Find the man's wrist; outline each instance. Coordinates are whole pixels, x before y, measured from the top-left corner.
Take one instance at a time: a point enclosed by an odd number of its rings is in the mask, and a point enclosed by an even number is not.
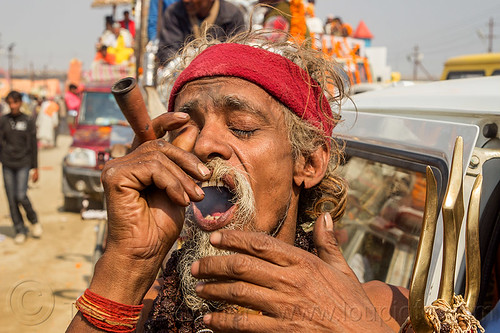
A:
[[[89,288],[91,291],[101,296],[120,303],[131,305],[136,305],[141,304],[143,298],[151,286],[155,279],[159,268],[159,265],[149,261],[140,262],[136,261],[122,259],[118,256],[104,253],[96,264],[93,277]],[[113,283],[108,282],[113,281]]]

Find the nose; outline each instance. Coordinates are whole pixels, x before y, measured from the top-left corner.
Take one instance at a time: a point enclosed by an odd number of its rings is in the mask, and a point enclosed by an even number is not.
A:
[[[219,128],[215,126],[204,126],[200,131],[196,142],[193,151],[194,154],[204,162],[207,162],[217,157],[221,158],[225,160],[229,160],[233,152],[232,148],[228,142],[227,133],[224,133],[223,129]]]

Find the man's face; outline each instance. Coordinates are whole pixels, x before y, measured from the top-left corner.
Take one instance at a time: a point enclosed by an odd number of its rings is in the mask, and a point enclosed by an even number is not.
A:
[[[281,105],[261,88],[247,81],[236,78],[211,78],[191,82],[186,85],[176,99],[174,110],[188,113],[192,119],[186,126],[194,126],[199,132],[193,151],[202,161],[207,162],[217,157],[231,166],[242,172],[249,184],[253,193],[255,205],[255,219],[249,229],[271,233],[277,228],[280,221],[285,221],[286,231],[277,235],[287,241],[293,241],[297,191],[293,182],[294,162]],[[212,231],[229,225],[234,212],[239,207],[231,206],[232,196],[227,190],[234,192],[235,178],[230,174],[223,177],[219,191],[206,190],[206,197],[201,204],[194,204],[203,211],[200,215],[195,207],[195,221],[198,227],[206,231]],[[210,207],[202,207],[204,202],[210,202]]]
[[[212,0],[182,0],[185,8],[188,14],[191,15],[195,15],[201,18],[204,18],[208,16],[214,1]]]
[[[265,232],[290,243],[294,240],[298,191],[298,187],[293,184],[294,161],[281,106],[261,88],[244,80],[236,78],[210,78],[191,82],[184,87],[175,101],[175,111],[188,113],[191,118],[190,122],[174,134],[173,139],[180,133],[193,127],[199,132],[192,152],[213,170],[211,181],[201,184],[205,192],[205,198],[199,203],[193,203],[187,215],[186,232],[189,240],[184,246],[184,252],[178,264],[185,303],[194,310],[202,309],[206,302],[197,296],[194,290],[198,280],[191,275],[191,264],[202,257],[217,255],[226,255],[231,253],[212,247],[209,242],[210,232],[222,228]]]
[[[20,109],[22,104],[22,101],[20,100],[16,100],[12,98],[8,98],[6,101],[9,106],[11,113],[15,115],[20,113]]]

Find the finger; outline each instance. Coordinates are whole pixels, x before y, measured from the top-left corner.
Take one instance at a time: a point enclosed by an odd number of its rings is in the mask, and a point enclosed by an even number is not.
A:
[[[190,118],[188,114],[181,112],[166,112],[152,120],[153,127],[157,138],[163,138],[168,131],[171,131],[179,128],[188,122]],[[135,136],[132,145],[132,150],[138,147],[141,143]]]
[[[145,143],[140,146],[130,154],[116,159],[111,160],[106,163],[106,167],[112,167],[117,164],[125,163],[137,159],[141,159],[143,154],[150,152],[160,152],[177,165],[192,177],[201,181],[208,179],[210,172],[208,168],[194,155],[169,143],[163,139],[157,139]]]
[[[330,213],[327,212],[320,215],[316,221],[315,226],[314,224],[313,238],[315,246],[318,252],[318,257],[328,264],[343,272],[352,278],[357,279],[355,275],[347,263],[341,251],[334,233],[333,222]]]
[[[114,183],[119,185],[120,188],[130,188],[138,191],[142,191],[147,187],[152,185],[157,188],[165,191],[170,199],[178,205],[187,206],[191,199],[198,201],[203,199],[204,193],[194,181],[181,169],[164,155],[157,151],[153,151],[141,155],[141,159],[130,160],[128,163],[123,163],[114,169],[107,169],[103,174],[103,184],[113,184],[108,177],[112,175],[121,176],[125,179],[114,179]]]
[[[191,270],[192,275],[198,279],[221,279],[246,281],[263,287],[272,288],[275,286],[275,281],[280,281],[283,274],[283,268],[252,256],[240,254],[233,254],[235,255],[205,257],[193,263]]]
[[[166,133],[173,130],[178,129],[185,124],[190,120],[189,114],[182,112],[166,112],[152,120],[154,130],[157,138],[161,138],[165,136]]]
[[[287,244],[268,235],[262,233],[252,232],[247,232],[236,230],[219,230],[211,234],[210,239],[211,244],[218,248],[234,251],[250,255],[270,262],[280,266],[289,266],[304,259],[301,250],[291,245]]]
[[[250,333],[277,332],[283,332],[283,328],[278,319],[256,314],[244,313],[231,314],[214,312],[206,315],[203,318],[203,322],[209,327],[219,333],[244,332]]]
[[[201,282],[196,287],[196,291],[197,295],[205,299],[216,301],[223,301],[229,304],[236,304],[254,310],[272,314],[276,314],[277,310],[274,305],[279,303],[275,292],[270,289],[258,286],[248,283],[240,281],[234,281],[230,282],[224,281],[217,281],[213,282]]]
[[[197,127],[193,126],[186,126],[181,130],[179,134],[172,142],[173,145],[188,152],[192,152],[193,149],[196,142],[196,139],[199,133],[199,131]]]
[[[324,261],[329,264],[333,264],[337,263],[339,254],[342,255],[338,247],[338,243],[333,230],[333,222],[330,213],[322,213],[317,219],[314,225],[313,238],[316,248],[318,252],[318,256]]]

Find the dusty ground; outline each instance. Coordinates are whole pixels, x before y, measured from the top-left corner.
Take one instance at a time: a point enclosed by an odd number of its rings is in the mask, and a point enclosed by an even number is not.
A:
[[[75,312],[74,301],[87,287],[91,273],[91,258],[95,244],[96,236],[95,231],[98,221],[82,221],[79,214],[62,212],[63,197],[61,192],[62,160],[71,142],[70,136],[59,136],[57,148],[39,151],[40,181],[31,185],[28,194],[43,226],[44,233],[41,239],[28,238],[24,245],[16,245],[13,241],[14,231],[11,223],[7,201],[3,185],[3,177],[0,177],[0,332],[64,332]]]

